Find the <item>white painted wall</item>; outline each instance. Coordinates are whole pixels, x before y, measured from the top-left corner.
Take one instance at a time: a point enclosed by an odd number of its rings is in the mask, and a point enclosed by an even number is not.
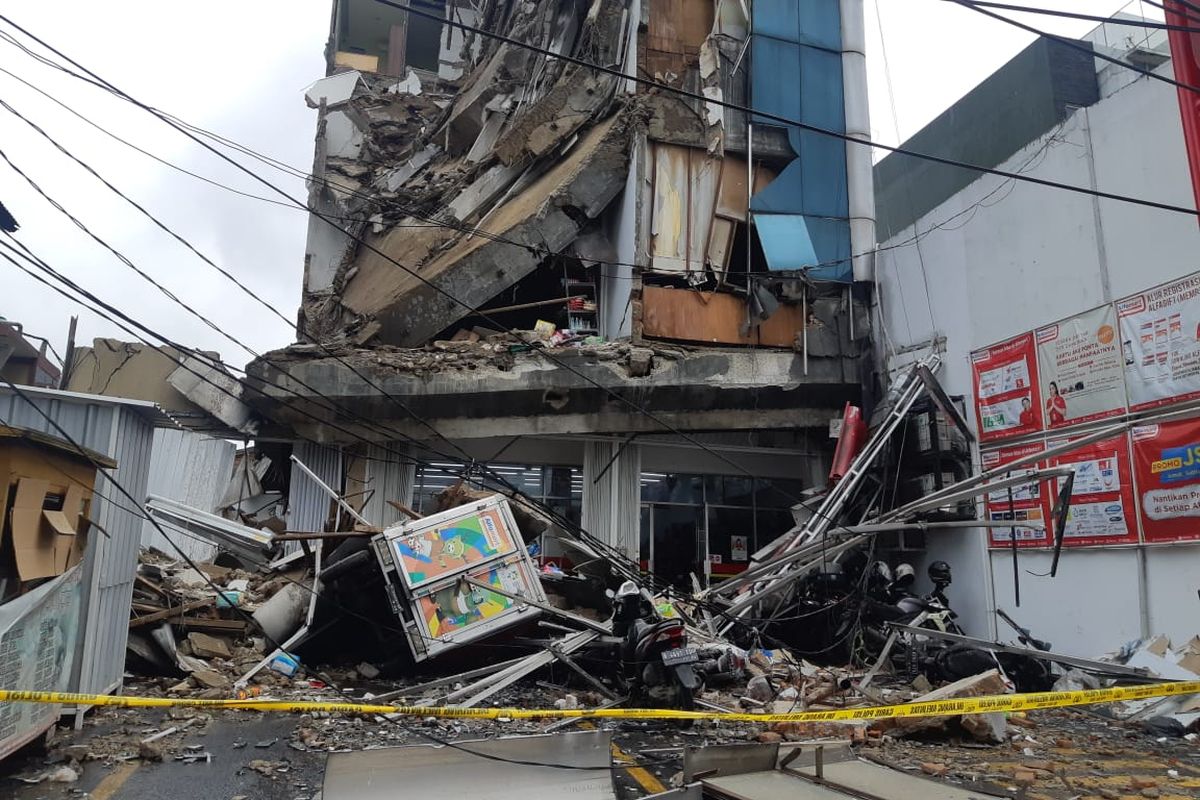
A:
[[[945,336],[941,380],[950,394],[971,395],[969,351],[1200,269],[1200,231],[1194,217],[984,175],[911,226],[882,243],[877,258],[879,348],[892,369],[923,353],[889,356],[895,351]],[[1163,632],[1182,642],[1200,631],[1200,545],[1098,550],[1071,549],[1064,553],[1058,578],[1035,577],[1048,570],[1049,554],[1021,552],[1022,603],[1019,614],[1014,608],[1011,559],[1007,552],[988,552],[983,531],[929,537],[930,557],[950,561],[956,577],[951,597],[968,630],[983,636],[995,630],[994,608],[999,605],[1063,651],[1096,656],[1140,635]],[[1077,111],[1061,126],[1016,154],[999,168],[1060,182],[1187,207],[1194,205],[1174,88],[1144,77],[1124,86],[1091,107]],[[1159,72],[1171,76],[1169,62]]]

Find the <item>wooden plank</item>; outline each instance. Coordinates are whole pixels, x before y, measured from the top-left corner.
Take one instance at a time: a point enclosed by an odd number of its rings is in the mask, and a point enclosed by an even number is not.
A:
[[[651,0],[646,38],[647,48],[669,53],[698,54],[700,46],[712,31],[715,14],[714,4],[709,0]]]
[[[642,300],[642,322],[644,337],[703,343],[791,348],[796,332],[802,331],[802,312],[798,306],[782,304],[774,315],[747,336],[742,335],[741,330],[746,318],[745,302],[738,296],[725,293],[710,293],[662,287],[644,286]]]
[[[247,624],[244,620],[227,620],[223,619],[188,617],[177,620],[173,620],[171,624],[197,631],[211,631],[223,633],[245,631]]]
[[[181,616],[189,611],[196,610],[213,605],[217,600],[214,598],[192,601],[176,608],[168,609],[132,619],[128,622],[130,628],[137,627],[177,616]]]
[[[404,13],[400,18],[399,23],[391,25],[389,31],[387,62],[387,75],[398,77],[404,77],[406,73],[406,54],[408,19],[408,14]]]

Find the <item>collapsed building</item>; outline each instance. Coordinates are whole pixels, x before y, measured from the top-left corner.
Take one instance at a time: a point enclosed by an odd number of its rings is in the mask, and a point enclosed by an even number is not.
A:
[[[325,76],[305,92],[318,117],[299,342],[249,365],[264,438],[301,436],[300,455],[337,489],[377,488],[416,510],[454,478],[396,455],[405,452],[450,470],[485,461],[532,495],[659,574],[722,574],[744,569],[750,553],[792,526],[789,510],[804,488],[824,483],[833,447],[830,423],[862,395],[869,335],[867,305],[874,234],[869,150],[838,138],[747,114],[741,107],[853,137],[868,133],[861,2],[758,2],[752,12],[735,0],[425,3],[413,14],[374,0],[340,0],[334,4]],[[366,512],[374,525],[394,524],[399,513],[377,499]],[[644,77],[684,93],[644,85],[619,75]],[[501,31],[522,46],[480,32]],[[293,529],[306,514],[293,508]]]

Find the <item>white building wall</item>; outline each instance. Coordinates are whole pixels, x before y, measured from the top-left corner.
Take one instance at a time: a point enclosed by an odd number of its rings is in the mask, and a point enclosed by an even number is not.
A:
[[[1195,217],[984,175],[905,230],[883,241],[877,259],[879,346],[890,368],[897,368],[928,351],[889,354],[945,337],[941,380],[949,393],[971,396],[969,351],[1200,269],[1200,234]],[[1011,554],[987,549],[983,531],[929,536],[930,556],[951,562],[956,579],[950,595],[968,631],[984,636],[996,630],[993,611],[998,605],[1063,651],[1098,655],[1138,636],[1161,632],[1181,641],[1197,633],[1200,545],[1065,550],[1056,579],[1033,574],[1048,572],[1049,553],[1020,553],[1021,608],[1014,608]],[[998,168],[1056,181],[1187,207],[1194,205],[1174,88],[1145,78],[1132,82],[1089,108],[1078,110],[1060,126],[1013,156]],[[1170,63],[1159,70],[1170,77]]]

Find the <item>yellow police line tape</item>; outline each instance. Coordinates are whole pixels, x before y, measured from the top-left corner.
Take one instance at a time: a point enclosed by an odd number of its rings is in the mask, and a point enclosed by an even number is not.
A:
[[[139,708],[186,707],[301,713],[315,712],[495,720],[585,718],[707,720],[771,723],[786,722],[837,722],[909,717],[924,717],[997,712],[1013,712],[1098,704],[1158,697],[1200,694],[1200,681],[1180,681],[1131,687],[973,697],[918,703],[772,714],[616,708],[588,709],[459,708],[453,707],[403,706],[307,701],[159,698],[29,691],[0,690],[0,703],[18,702]]]

